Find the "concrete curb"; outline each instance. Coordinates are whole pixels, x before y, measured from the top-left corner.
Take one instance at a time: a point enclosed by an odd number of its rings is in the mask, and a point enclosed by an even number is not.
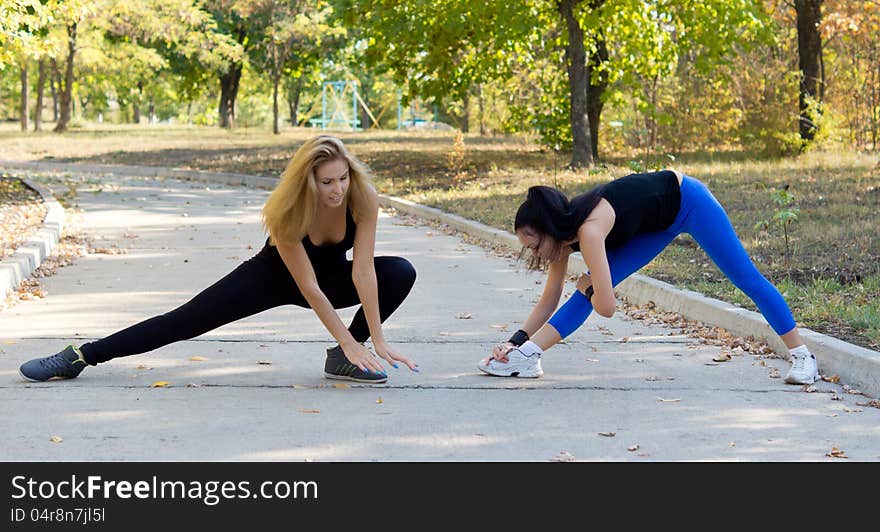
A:
[[[787,358],[788,350],[766,322],[761,314],[687,290],[678,289],[669,284],[636,273],[620,284],[616,291],[634,305],[643,305],[651,301],[660,309],[677,313],[688,319],[723,328],[738,336],[751,336],[765,341],[778,353]],[[852,386],[875,397],[880,395],[880,352],[860,347],[802,327],[801,334],[805,342],[818,359],[821,371],[827,375],[835,374]],[[92,173],[115,173],[137,176],[160,176],[272,189],[278,180],[267,177],[154,167],[73,164],[67,163],[0,161],[0,167],[50,171],[72,171]],[[509,232],[400,198],[382,195],[381,204],[412,215],[440,222],[471,236],[516,250],[521,247],[515,236]],[[568,274],[578,274],[584,270],[582,259],[576,254],[569,259]]]
[[[12,256],[0,261],[0,292],[4,298],[13,291],[39,267],[60,240],[65,220],[65,212],[63,208],[48,189],[27,179],[21,179],[27,186],[36,191],[41,197],[49,210],[37,232],[16,249]]]

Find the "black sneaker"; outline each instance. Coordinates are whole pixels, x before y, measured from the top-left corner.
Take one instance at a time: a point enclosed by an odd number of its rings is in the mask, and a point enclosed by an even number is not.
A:
[[[20,375],[27,380],[41,382],[54,378],[67,379],[77,377],[87,365],[78,349],[72,345],[68,345],[65,349],[54,355],[33,359],[21,365],[19,369]]]
[[[387,380],[387,375],[368,372],[363,371],[349,361],[345,356],[342,347],[338,345],[327,350],[327,358],[325,364],[325,378],[376,384],[385,383]]]

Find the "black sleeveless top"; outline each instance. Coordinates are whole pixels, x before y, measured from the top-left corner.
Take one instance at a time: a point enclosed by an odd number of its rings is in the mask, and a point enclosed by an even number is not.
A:
[[[346,254],[348,250],[353,248],[356,230],[356,224],[350,210],[346,209],[346,228],[344,237],[341,242],[317,246],[313,244],[308,235],[305,235],[302,241],[303,246],[316,273],[320,274],[319,267],[323,265],[331,265],[346,261]],[[270,244],[270,239],[267,237],[263,252],[268,252],[274,259],[281,260],[276,247]]]
[[[600,195],[610,203],[615,213],[615,222],[605,241],[606,248],[614,248],[622,246],[637,234],[663,231],[673,223],[680,209],[681,194],[677,176],[674,171],[663,171],[628,175],[605,184]],[[579,243],[575,242],[571,247],[576,251],[580,251]]]
[[[341,242],[317,246],[313,244],[308,235],[302,239],[302,243],[313,267],[320,264],[341,262],[346,260],[346,252],[353,247],[356,229],[356,225],[350,210],[346,208],[346,228],[344,237]]]

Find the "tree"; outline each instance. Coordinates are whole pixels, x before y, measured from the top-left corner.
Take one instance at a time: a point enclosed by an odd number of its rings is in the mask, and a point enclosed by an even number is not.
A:
[[[802,139],[805,143],[814,139],[816,132],[816,113],[819,113],[824,91],[824,74],[822,70],[822,44],[820,30],[822,0],[795,0],[795,6],[797,18],[798,52],[798,61],[801,77],[799,96],[799,132]]]

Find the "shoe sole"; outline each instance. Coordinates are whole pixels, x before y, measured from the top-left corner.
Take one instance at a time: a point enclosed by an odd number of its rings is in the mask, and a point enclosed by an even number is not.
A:
[[[802,385],[806,385],[813,384],[817,382],[822,379],[817,375],[815,375],[812,380],[808,381],[800,381],[793,378],[789,379],[789,378],[783,379],[786,384]]]
[[[354,378],[354,377],[341,376],[328,373],[325,372],[324,376],[329,379],[336,380],[343,380],[361,383],[376,384],[382,384],[387,382],[387,377],[382,379],[370,379],[372,380]]]
[[[497,372],[493,372],[483,367],[478,365],[478,369],[491,376],[504,377],[527,378],[539,378],[543,376],[543,371],[533,374],[524,374],[519,371],[503,372],[505,373]]]
[[[21,377],[25,380],[31,382],[46,382],[50,379],[42,380],[34,379],[27,376],[19,369],[18,372]]]

